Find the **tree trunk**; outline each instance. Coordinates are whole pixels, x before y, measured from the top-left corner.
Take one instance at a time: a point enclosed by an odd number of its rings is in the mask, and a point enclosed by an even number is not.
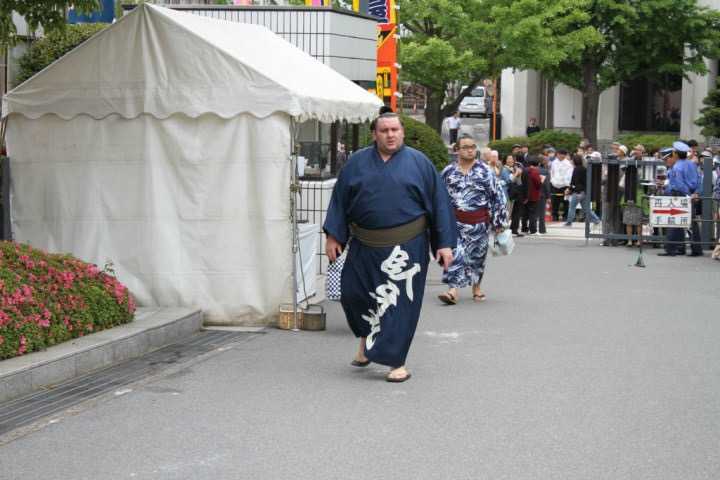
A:
[[[444,100],[444,94],[428,88],[427,91],[427,106],[425,112],[425,118],[426,124],[434,129],[439,133],[441,132],[441,127],[443,118],[442,109],[442,104]]]
[[[594,64],[586,63],[583,67],[582,111],[582,116],[581,125],[584,137],[588,139],[597,149],[597,130],[600,90],[597,78],[597,68]]]

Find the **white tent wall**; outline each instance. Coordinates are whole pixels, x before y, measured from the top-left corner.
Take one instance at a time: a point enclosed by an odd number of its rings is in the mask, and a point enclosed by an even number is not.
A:
[[[211,113],[192,118],[179,113],[164,119],[145,114],[129,119],[114,114],[98,120],[84,114],[65,120],[51,113],[34,120],[17,114],[8,117],[7,141],[12,160],[12,215],[15,240],[55,252],[66,252],[101,266],[111,259],[120,280],[128,286],[142,305],[174,305],[202,307],[207,323],[252,325],[268,323],[280,303],[292,301],[292,260],[289,194],[291,137],[289,115],[279,112],[262,119],[243,113],[227,120]]]

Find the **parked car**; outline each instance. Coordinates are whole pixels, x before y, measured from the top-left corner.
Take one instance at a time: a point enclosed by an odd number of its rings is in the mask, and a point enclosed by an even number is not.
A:
[[[461,117],[469,117],[473,116],[486,117],[487,113],[486,104],[486,92],[484,87],[478,86],[473,89],[469,95],[463,98],[459,106],[458,111]]]

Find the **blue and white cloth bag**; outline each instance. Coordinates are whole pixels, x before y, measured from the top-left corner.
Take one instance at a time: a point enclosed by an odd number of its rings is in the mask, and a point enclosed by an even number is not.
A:
[[[326,273],[326,299],[334,301],[340,301],[341,295],[341,282],[342,272],[349,248],[351,242],[348,242],[345,247],[341,255],[336,260],[336,261],[329,264]]]

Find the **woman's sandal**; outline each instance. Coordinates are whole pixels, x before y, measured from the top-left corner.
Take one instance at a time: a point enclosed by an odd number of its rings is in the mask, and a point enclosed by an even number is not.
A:
[[[448,305],[454,305],[457,303],[457,299],[452,293],[448,292],[441,293],[438,297],[442,302]]]
[[[473,300],[476,302],[482,302],[486,300],[486,295],[483,293],[479,293],[481,294],[474,294],[473,296]]]

